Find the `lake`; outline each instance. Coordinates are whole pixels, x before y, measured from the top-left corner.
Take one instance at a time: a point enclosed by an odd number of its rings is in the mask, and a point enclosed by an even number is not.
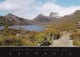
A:
[[[32,31],[40,31],[44,30],[44,27],[43,26],[33,25],[18,25],[14,26],[9,26],[9,28],[19,29]],[[0,30],[5,28],[4,27],[4,26],[0,26]]]

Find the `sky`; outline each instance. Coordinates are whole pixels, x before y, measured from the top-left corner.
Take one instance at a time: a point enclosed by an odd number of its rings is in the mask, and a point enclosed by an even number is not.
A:
[[[32,19],[36,17],[37,15],[42,14],[48,16],[50,12],[54,12],[58,13],[58,15],[62,16],[71,14],[77,10],[79,10],[80,8],[80,0],[0,0],[0,15],[4,16],[5,15],[9,13],[11,13],[17,16],[27,19]]]

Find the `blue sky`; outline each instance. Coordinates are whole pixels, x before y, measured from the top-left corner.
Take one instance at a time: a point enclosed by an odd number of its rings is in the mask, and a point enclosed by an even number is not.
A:
[[[38,0],[39,2],[44,3],[48,1],[49,2],[53,2],[54,4],[54,2],[62,6],[80,6],[80,0]]]
[[[20,17],[31,19],[32,19],[38,15],[38,14],[42,14],[48,16],[50,12],[57,12],[58,14],[58,15],[62,16],[70,14],[74,12],[75,11],[80,9],[80,0],[0,0],[0,15],[5,15],[9,13],[15,14],[16,15]]]
[[[57,3],[62,6],[80,6],[80,0],[58,0]]]
[[[4,0],[0,0],[0,2],[6,1]]]

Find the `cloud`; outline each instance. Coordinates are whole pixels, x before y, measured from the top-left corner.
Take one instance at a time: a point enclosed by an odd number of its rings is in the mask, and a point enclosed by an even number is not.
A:
[[[9,1],[9,0],[4,1],[6,2],[1,2],[0,5],[0,10],[11,11],[16,10],[20,7],[18,5],[14,3]]]
[[[67,7],[63,7],[57,4],[53,3],[45,3],[45,4],[41,6],[37,6],[36,9],[43,13],[45,15],[47,15],[51,12],[56,12],[61,16],[67,15],[73,13],[75,11],[80,9],[80,6],[73,6]]]
[[[35,14],[36,14],[35,12],[36,12],[36,10],[34,10],[34,7],[36,4],[39,5],[36,3],[36,0],[8,0],[9,2],[12,2],[18,5],[19,7],[18,10],[10,11],[10,13],[12,13],[20,17],[23,17],[23,18],[32,19],[33,17],[35,17]],[[33,11],[34,10],[34,11]]]
[[[29,18],[27,19],[32,19],[37,16],[37,15],[41,13],[48,16],[50,12],[56,12],[61,16],[67,15],[72,13],[76,10],[80,9],[80,6],[75,6],[65,7],[58,5],[60,4],[53,3],[57,1],[57,0],[52,1],[54,0],[46,0],[44,1],[46,2],[42,3],[43,0],[38,1],[40,0],[7,0],[5,1],[0,3],[0,10],[8,11],[8,12],[16,15],[20,17]]]

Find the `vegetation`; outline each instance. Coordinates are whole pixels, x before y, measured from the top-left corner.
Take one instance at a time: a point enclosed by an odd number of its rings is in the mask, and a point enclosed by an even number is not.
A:
[[[52,38],[55,38],[53,37],[54,35],[56,40],[57,37],[55,36],[58,36],[60,34],[58,30],[50,28],[47,29],[41,32],[30,31],[26,31],[22,30],[11,29],[7,27],[6,26],[6,30],[5,28],[1,30],[0,31],[0,45],[3,46],[38,46],[38,44],[40,44],[44,43],[43,46],[45,43],[44,44],[45,40],[45,38],[47,42],[51,43],[52,42]]]
[[[74,32],[73,32],[71,36],[73,40],[73,45],[78,46],[80,46],[80,32],[76,31]]]
[[[75,29],[76,25],[73,23],[63,23],[65,24],[60,24],[57,26],[56,27],[58,30],[63,31],[69,31]]]
[[[47,23],[49,22],[46,23],[45,21],[46,25],[44,23],[44,26],[48,27],[44,30],[39,32],[33,31],[25,31],[20,29],[20,30],[15,29],[11,29],[7,27],[11,25],[15,25],[18,24],[16,25],[28,24],[25,19],[20,18],[16,16],[9,14],[10,15],[0,17],[0,26],[5,26],[5,28],[1,30],[0,31],[0,46],[48,46],[53,43],[51,42],[55,40],[55,39],[59,39],[62,35],[61,31],[62,32],[67,31],[67,32],[71,32],[71,36],[73,41],[73,44],[76,46],[80,46],[80,10],[79,10],[74,13],[70,15],[68,15],[54,21]],[[32,22],[28,20],[28,21],[32,23]],[[15,21],[18,20],[20,21]],[[11,20],[12,18],[12,22]],[[13,18],[14,17],[16,18]]]

